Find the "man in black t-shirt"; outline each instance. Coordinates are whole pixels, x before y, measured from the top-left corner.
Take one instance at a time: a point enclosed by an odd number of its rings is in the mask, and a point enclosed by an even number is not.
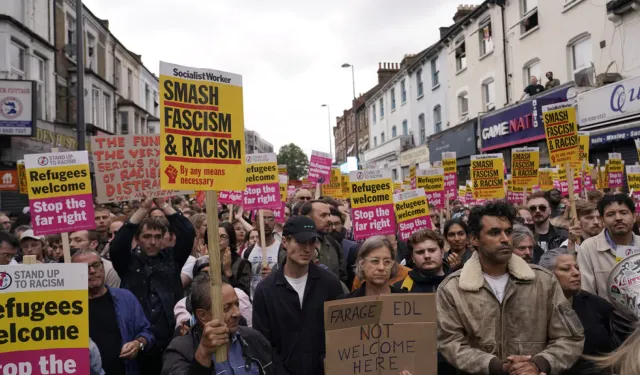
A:
[[[544,86],[540,85],[536,76],[531,76],[530,80],[530,84],[525,88],[523,94],[519,100],[523,100],[527,95],[531,97],[545,90]]]

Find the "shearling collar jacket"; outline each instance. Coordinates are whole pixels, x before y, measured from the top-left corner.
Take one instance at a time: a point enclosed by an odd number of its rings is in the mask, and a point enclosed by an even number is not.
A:
[[[559,283],[550,271],[534,265],[530,265],[513,254],[508,263],[509,278],[506,285],[502,303],[496,298],[492,289],[485,280],[478,254],[476,251],[463,268],[447,277],[441,284],[437,293],[438,331],[438,348],[448,362],[464,374],[502,374],[502,365],[510,355],[530,355],[540,371],[550,375],[557,375],[572,366],[583,352],[584,332],[581,322],[565,297]]]

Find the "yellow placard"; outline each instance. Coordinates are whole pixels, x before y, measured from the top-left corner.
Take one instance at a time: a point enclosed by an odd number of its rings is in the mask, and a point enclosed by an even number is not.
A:
[[[529,189],[538,184],[539,160],[540,151],[538,147],[523,147],[521,148],[516,148],[512,150],[511,171],[513,187],[527,188]]]
[[[627,182],[629,190],[633,190],[635,192],[640,192],[640,166],[634,165],[629,165],[631,166],[626,166]]]
[[[579,139],[579,146],[578,157],[580,164],[585,161],[585,165],[589,163],[590,141],[590,137],[588,133],[580,132],[578,133]],[[582,168],[582,165],[578,165],[573,168]]]
[[[501,199],[505,198],[504,180],[505,180],[504,171],[504,163],[502,154],[484,154],[480,155],[471,155],[471,175],[473,187],[473,195],[474,199]]]
[[[539,171],[539,184],[540,190],[544,191],[553,189],[553,175],[552,177],[553,172],[551,169],[547,168],[540,168]]]
[[[279,181],[280,193],[282,202],[286,202],[288,197],[288,176],[283,174],[279,174]]]
[[[245,191],[246,185],[243,176],[245,172],[245,154],[242,77],[236,74],[212,70],[185,67],[160,61],[160,114],[161,188],[173,190],[226,190]]]
[[[451,158],[447,159],[443,159],[442,161],[442,165],[445,174],[452,173],[456,173],[457,171],[457,160],[454,158]]]
[[[279,178],[276,167],[275,163],[271,162],[267,162],[263,163],[257,163],[251,164],[246,166],[246,170],[245,177],[246,185],[257,185],[266,184],[279,183]]]
[[[423,188],[425,192],[431,192],[444,191],[444,173],[443,168],[433,168],[428,170],[421,170],[417,173],[416,180],[416,188]]]
[[[30,169],[27,174],[30,200],[71,196],[87,194],[92,194],[90,175],[88,164],[78,164],[80,165],[62,166]]]
[[[288,175],[287,169],[287,165],[278,165],[278,174],[281,175]]]
[[[17,167],[19,184],[19,188],[20,194],[28,194],[28,187],[27,178],[24,160],[18,160],[17,163]]]
[[[466,195],[466,186],[459,186],[458,189],[458,197],[465,197]]]
[[[350,195],[352,208],[370,207],[393,203],[393,184],[390,178],[382,178],[363,181],[351,181],[351,188]]]
[[[398,192],[403,190],[402,189],[403,183],[401,182],[394,182],[394,192]]]
[[[426,200],[426,197],[423,195],[415,198],[410,199],[397,202],[394,205],[395,212],[398,223],[409,221],[419,217],[428,216],[429,214],[429,207]]]
[[[350,186],[349,175],[341,175],[341,183],[342,195],[345,199],[350,197]]]
[[[609,166],[608,172],[611,173],[622,173],[624,169],[623,161],[619,158],[611,158],[609,159],[608,160],[608,168]]]
[[[325,184],[323,187],[323,194],[335,198],[343,198],[342,190],[342,186],[341,173],[339,168],[331,168],[331,172],[329,184]]]
[[[558,104],[548,105],[543,107],[543,119],[546,138],[550,157],[551,165],[555,166],[568,164],[579,165],[580,161],[578,153],[579,149],[579,141],[576,117],[576,109],[569,103],[560,103]]]

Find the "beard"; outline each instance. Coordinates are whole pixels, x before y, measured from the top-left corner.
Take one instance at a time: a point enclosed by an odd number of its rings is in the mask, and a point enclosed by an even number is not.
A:
[[[341,231],[333,231],[329,234],[339,243],[341,243],[346,237],[346,229],[343,228]]]

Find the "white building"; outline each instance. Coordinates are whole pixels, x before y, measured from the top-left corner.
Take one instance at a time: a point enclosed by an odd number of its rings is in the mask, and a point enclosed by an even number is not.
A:
[[[269,153],[273,153],[274,151],[273,145],[269,142],[262,138],[258,132],[250,130],[245,130],[245,150],[246,154]]]
[[[157,76],[150,71],[145,65],[140,64],[139,67],[140,85],[138,102],[139,106],[143,108],[145,112],[141,120],[145,132],[160,134],[159,111],[159,80]]]

